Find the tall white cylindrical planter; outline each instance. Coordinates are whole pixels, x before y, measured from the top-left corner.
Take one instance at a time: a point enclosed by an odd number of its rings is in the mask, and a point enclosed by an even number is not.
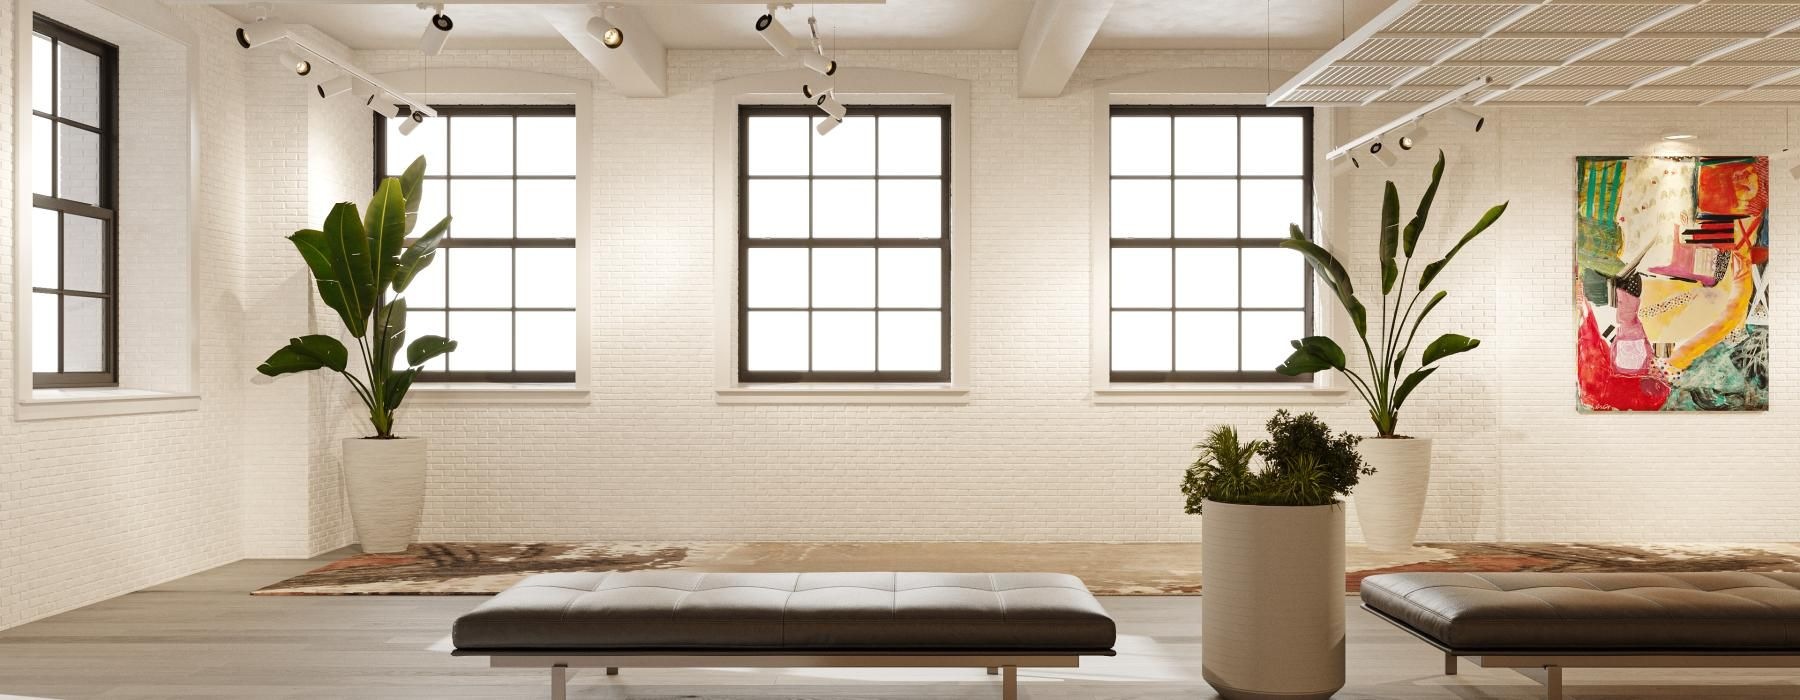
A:
[[[1307,700],[1327,698],[1343,687],[1345,680],[1345,586],[1344,509],[1342,505],[1295,507],[1236,505],[1205,501],[1202,519],[1202,624],[1203,678],[1226,700]]]
[[[1362,478],[1353,493],[1364,542],[1375,551],[1399,551],[1413,546],[1420,524],[1429,483],[1432,446],[1431,439],[1401,438],[1364,438],[1358,448],[1367,465],[1376,469],[1375,473]]]
[[[352,516],[362,550],[369,553],[403,552],[412,542],[421,516],[425,481],[427,441],[421,438],[393,439],[353,438],[343,440],[343,467],[349,491]]]

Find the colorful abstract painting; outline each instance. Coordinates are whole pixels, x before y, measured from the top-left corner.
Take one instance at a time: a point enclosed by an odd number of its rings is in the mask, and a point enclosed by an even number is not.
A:
[[[1591,411],[1759,411],[1768,408],[1769,320],[1767,277],[1768,247],[1769,164],[1764,157],[1636,157],[1581,157],[1577,159],[1578,207],[1575,278],[1579,407]]]

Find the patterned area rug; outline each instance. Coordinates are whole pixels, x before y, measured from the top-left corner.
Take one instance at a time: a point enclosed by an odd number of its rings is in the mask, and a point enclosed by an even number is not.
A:
[[[1201,549],[1198,543],[1134,544],[1047,543],[430,543],[416,545],[404,553],[355,555],[256,591],[253,595],[489,595],[500,591],[533,573],[568,571],[688,570],[712,572],[855,571],[1055,571],[1079,575],[1095,595],[1197,595],[1201,588]],[[1433,571],[1462,572],[1700,572],[1705,571],[1800,572],[1800,544],[1732,545],[1634,545],[1527,543],[1434,543],[1400,553],[1378,553],[1353,545],[1347,552],[1346,592],[1355,593],[1364,577],[1382,573]]]

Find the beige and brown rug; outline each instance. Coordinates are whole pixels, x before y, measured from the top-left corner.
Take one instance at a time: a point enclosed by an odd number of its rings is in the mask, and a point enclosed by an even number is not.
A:
[[[722,572],[841,571],[1055,571],[1079,575],[1096,595],[1196,595],[1201,589],[1201,547],[1196,543],[431,543],[416,545],[403,554],[358,554],[253,592],[257,595],[485,595],[499,592],[530,574],[563,571],[689,570]],[[1800,571],[1800,543],[1753,545],[1650,545],[1511,543],[1440,543],[1423,545],[1403,553],[1376,553],[1352,544],[1347,552],[1346,592],[1356,592],[1362,578],[1379,573],[1422,571],[1485,572],[1517,571],[1578,572]]]

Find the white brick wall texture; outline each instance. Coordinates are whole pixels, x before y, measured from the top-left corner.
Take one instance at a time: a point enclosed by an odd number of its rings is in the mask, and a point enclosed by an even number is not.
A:
[[[713,397],[714,348],[712,82],[790,66],[764,51],[671,51],[667,99],[622,99],[571,51],[447,51],[429,67],[499,66],[595,80],[592,298],[592,402],[586,406],[409,406],[400,431],[433,441],[423,540],[888,540],[1185,541],[1200,537],[1199,520],[1182,514],[1177,483],[1198,436],[1220,421],[1258,429],[1273,405],[1094,405],[1089,398],[1089,193],[1096,80],[1192,65],[1263,67],[1261,52],[1093,51],[1060,99],[1015,98],[1016,57],[1009,51],[850,51],[843,62],[949,75],[973,82],[972,201],[970,272],[970,403],[965,406],[718,406]],[[336,440],[366,430],[359,409],[330,377],[250,386],[250,368],[289,336],[338,326],[313,300],[303,265],[282,236],[317,220],[331,200],[367,198],[367,113],[322,107],[266,57],[237,50],[222,15],[184,10],[205,37],[198,244],[214,251],[201,271],[203,410],[193,413],[29,423],[12,421],[11,381],[0,382],[0,536],[0,628],[244,556],[303,556],[351,541],[336,458]],[[1788,109],[1734,108],[1687,112],[1617,107],[1583,110],[1495,109],[1483,135],[1433,134],[1452,162],[1423,251],[1437,253],[1492,202],[1513,201],[1508,218],[1458,260],[1443,280],[1452,293],[1427,330],[1468,332],[1487,344],[1450,364],[1411,402],[1402,427],[1439,442],[1426,539],[1790,540],[1800,519],[1793,439],[1778,429],[1798,376],[1777,366],[1769,415],[1577,415],[1574,410],[1569,270],[1573,156],[1663,149],[1655,137],[1666,123],[1701,127],[1707,153],[1770,152],[1788,143]],[[1368,287],[1381,172],[1341,181],[1334,240]],[[376,73],[424,65],[412,51],[364,51],[357,60]],[[1349,403],[1311,407],[1339,429],[1368,430],[1363,408]],[[1337,137],[1354,136],[1394,115],[1376,109],[1339,115]],[[1428,162],[1415,156],[1392,172],[1410,200],[1422,189]],[[12,356],[11,285],[0,286],[0,368]],[[11,271],[11,202],[0,203],[0,262]],[[1780,179],[1773,222],[1781,236],[1796,198]],[[1778,303],[1775,353],[1794,344],[1793,317]],[[11,136],[10,99],[0,100],[0,136]],[[1309,57],[1282,53],[1276,67],[1296,68]],[[10,153],[0,153],[0,177],[10,178]]]

